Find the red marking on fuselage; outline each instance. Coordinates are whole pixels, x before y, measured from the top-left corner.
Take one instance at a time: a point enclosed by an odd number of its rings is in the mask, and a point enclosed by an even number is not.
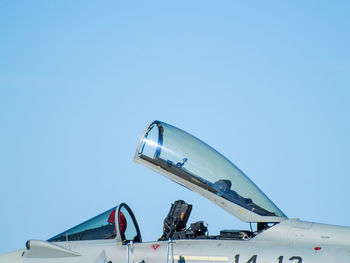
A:
[[[152,245],[153,249],[156,250],[158,249],[160,245],[158,244],[156,245]]]

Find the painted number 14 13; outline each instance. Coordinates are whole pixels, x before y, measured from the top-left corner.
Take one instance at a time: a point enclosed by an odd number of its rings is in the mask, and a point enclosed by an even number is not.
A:
[[[289,258],[289,262],[300,263],[302,263],[302,258],[298,256],[293,256]],[[257,259],[258,257],[257,255],[253,255],[246,263],[257,263]],[[239,263],[240,255],[238,254],[236,254],[234,258],[235,259],[234,263]],[[279,261],[276,263],[283,263],[284,256],[279,256],[277,260]]]

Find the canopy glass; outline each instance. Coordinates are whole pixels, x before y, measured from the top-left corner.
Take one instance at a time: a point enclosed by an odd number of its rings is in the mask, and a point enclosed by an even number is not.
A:
[[[138,148],[135,155],[135,161],[142,163],[190,189],[206,197],[242,220],[248,222],[280,222],[286,217],[283,213],[247,176],[225,157],[205,143],[184,131],[163,122],[158,121],[154,121],[146,130],[140,141]]]
[[[48,240],[50,242],[75,241],[97,240],[110,239],[115,239],[119,242],[127,243],[131,241],[136,242],[141,242],[141,235],[135,216],[129,207],[124,202],[118,206],[111,209],[72,228],[53,237]]]

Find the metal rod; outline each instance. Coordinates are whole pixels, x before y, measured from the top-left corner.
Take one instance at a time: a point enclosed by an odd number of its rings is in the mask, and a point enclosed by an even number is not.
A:
[[[172,239],[170,245],[171,259],[171,263],[174,263],[174,258],[173,247],[173,243]]]
[[[169,263],[169,257],[171,253],[171,263],[175,262],[174,261],[173,253],[173,249],[172,247],[173,241],[170,239],[169,238],[167,245],[166,261],[166,263]]]
[[[129,252],[130,248],[129,247],[129,242],[127,245],[127,263],[129,263]]]
[[[133,248],[133,241],[130,241],[130,251],[131,253],[132,263],[134,263],[134,259]]]
[[[170,238],[167,244],[166,258],[166,263],[170,263],[168,262],[169,256],[169,246]]]

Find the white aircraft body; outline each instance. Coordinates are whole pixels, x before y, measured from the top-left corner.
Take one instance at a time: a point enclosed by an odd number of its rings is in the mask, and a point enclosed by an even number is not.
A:
[[[175,201],[164,221],[163,234],[157,242],[142,242],[140,231],[136,220],[130,208],[124,203],[101,214],[46,241],[28,240],[26,248],[9,253],[0,256],[0,263],[201,263],[334,263],[350,263],[350,228],[301,221],[297,219],[288,219],[248,177],[226,158],[205,143],[185,132],[164,122],[154,121],[147,128],[141,138],[135,156],[135,161],[148,167],[210,200],[244,222],[254,223],[255,229],[245,230],[224,230],[215,236],[209,236],[204,222],[200,221],[186,226],[192,206],[181,200]]]

